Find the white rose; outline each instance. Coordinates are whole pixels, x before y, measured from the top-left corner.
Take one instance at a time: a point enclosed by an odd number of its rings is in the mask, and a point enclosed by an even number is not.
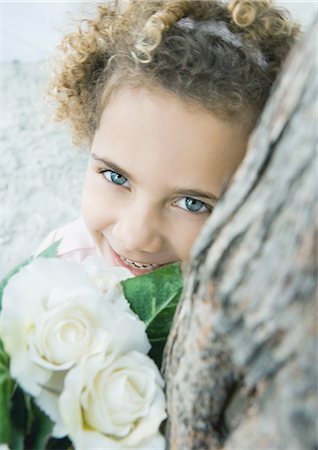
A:
[[[158,431],[161,422],[166,418],[165,407],[165,400],[163,392],[163,381],[159,371],[152,360],[143,354],[134,351],[122,356],[98,354],[84,360],[69,371],[65,379],[65,387],[60,399],[60,410],[68,433],[74,444],[76,449],[86,450],[93,449],[121,450],[125,449],[152,450],[163,450],[165,446],[163,437]]]
[[[130,308],[129,304],[124,296],[122,287],[119,281],[135,277],[128,269],[119,266],[111,267],[106,266],[102,258],[94,256],[87,256],[83,262],[85,268],[88,274],[98,288],[106,297],[112,303],[119,309],[133,314]]]
[[[35,319],[32,329],[27,331],[26,336],[29,354],[33,362],[40,366],[53,371],[67,370],[80,360],[84,355],[105,350],[111,344],[111,337],[108,332],[116,319],[115,311],[105,301],[96,288],[83,285],[72,288],[54,288],[48,296],[44,309]]]
[[[6,351],[10,357],[10,369],[12,376],[18,380],[24,390],[33,395],[39,394],[41,387],[51,376],[51,368],[47,367],[50,363],[54,364],[54,361],[46,360],[45,354],[38,352],[40,333],[39,328],[44,315],[48,310],[48,305],[52,299],[56,298],[58,288],[66,290],[71,289],[78,284],[95,289],[87,274],[79,265],[64,261],[51,258],[38,258],[23,268],[9,280],[3,295],[1,317],[1,336]],[[49,351],[50,343],[44,341],[43,348]]]
[[[148,353],[150,346],[145,330],[145,324],[132,314],[121,312],[98,290],[80,263],[50,258],[36,258],[32,263],[22,269],[9,280],[3,295],[3,308],[1,314],[1,336],[6,351],[10,357],[10,370],[12,377],[16,379],[25,391],[36,397],[37,403],[53,420],[59,422],[57,400],[62,388],[64,373],[85,355],[99,352],[128,351],[135,349]],[[57,436],[64,432],[58,424],[53,434]],[[59,371],[58,375],[52,376]]]
[[[107,267],[101,257],[89,256],[82,262],[86,271],[93,282],[104,295],[106,300],[112,303],[119,312],[125,314],[120,314],[121,322],[123,321],[123,326],[118,326],[114,329],[113,334],[114,340],[119,344],[120,342],[122,351],[127,352],[131,350],[135,350],[148,353],[150,346],[148,348],[140,346],[140,334],[132,332],[130,334],[129,344],[127,347],[126,331],[123,332],[124,327],[128,320],[132,321],[130,326],[132,326],[132,322],[135,321],[134,327],[138,326],[143,325],[139,318],[131,309],[129,304],[124,295],[123,289],[120,281],[130,278],[134,278],[134,275],[126,268],[117,266],[115,267]]]
[[[84,259],[83,264],[88,274],[93,280],[98,287],[105,293],[109,292],[114,286],[118,285],[120,281],[130,278],[134,278],[134,275],[126,268],[118,266],[113,266],[111,267],[107,266],[102,258],[94,256],[89,256]]]

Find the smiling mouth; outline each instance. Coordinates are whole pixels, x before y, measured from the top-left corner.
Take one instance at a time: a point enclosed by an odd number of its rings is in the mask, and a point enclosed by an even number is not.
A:
[[[130,266],[128,267],[136,268],[140,270],[144,270],[147,271],[155,269],[160,267],[162,265],[158,264],[145,264],[130,260],[124,257],[119,255],[120,259],[124,261],[126,265]]]
[[[144,272],[145,273],[152,271],[161,267],[168,263],[161,264],[153,263],[143,263],[132,260],[123,256],[116,252],[112,246],[105,237],[106,243],[110,252],[111,257],[113,261],[114,265],[119,265],[127,268],[131,270],[134,275],[139,275]]]

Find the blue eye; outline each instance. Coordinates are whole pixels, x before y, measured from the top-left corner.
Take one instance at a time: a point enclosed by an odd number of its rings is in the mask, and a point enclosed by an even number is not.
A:
[[[127,178],[116,172],[111,170],[106,170],[102,172],[107,180],[114,184],[120,185],[121,186],[125,184],[128,180]]]
[[[185,197],[176,202],[176,204],[181,207],[181,208],[191,212],[199,212],[201,213],[206,212],[210,212],[211,210],[206,205],[206,204],[196,199],[189,197]]]

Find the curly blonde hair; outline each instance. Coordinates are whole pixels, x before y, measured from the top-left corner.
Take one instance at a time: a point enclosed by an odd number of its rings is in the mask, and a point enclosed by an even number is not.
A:
[[[110,97],[122,86],[160,88],[175,94],[184,101],[199,105],[220,118],[231,121],[240,120],[254,125],[267,99],[274,80],[299,31],[299,25],[291,21],[287,12],[274,6],[270,0],[233,0],[229,2],[219,0],[122,0],[114,0],[96,4],[96,18],[79,20],[76,31],[65,36],[58,49],[54,63],[54,75],[48,89],[48,97],[54,103],[55,111],[54,118],[58,121],[70,121],[75,145],[90,145],[100,120],[101,114]],[[216,24],[221,24],[223,31],[215,32]],[[225,28],[228,38],[222,37]]]

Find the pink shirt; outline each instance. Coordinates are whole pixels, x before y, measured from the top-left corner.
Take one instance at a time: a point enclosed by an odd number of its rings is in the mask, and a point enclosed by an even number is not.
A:
[[[62,238],[62,240],[57,250],[57,256],[66,259],[71,259],[80,262],[88,256],[97,256],[101,257],[100,253],[89,233],[82,218],[80,218],[61,227],[59,227],[50,232],[44,241],[43,241],[34,254],[36,256],[55,242]]]

